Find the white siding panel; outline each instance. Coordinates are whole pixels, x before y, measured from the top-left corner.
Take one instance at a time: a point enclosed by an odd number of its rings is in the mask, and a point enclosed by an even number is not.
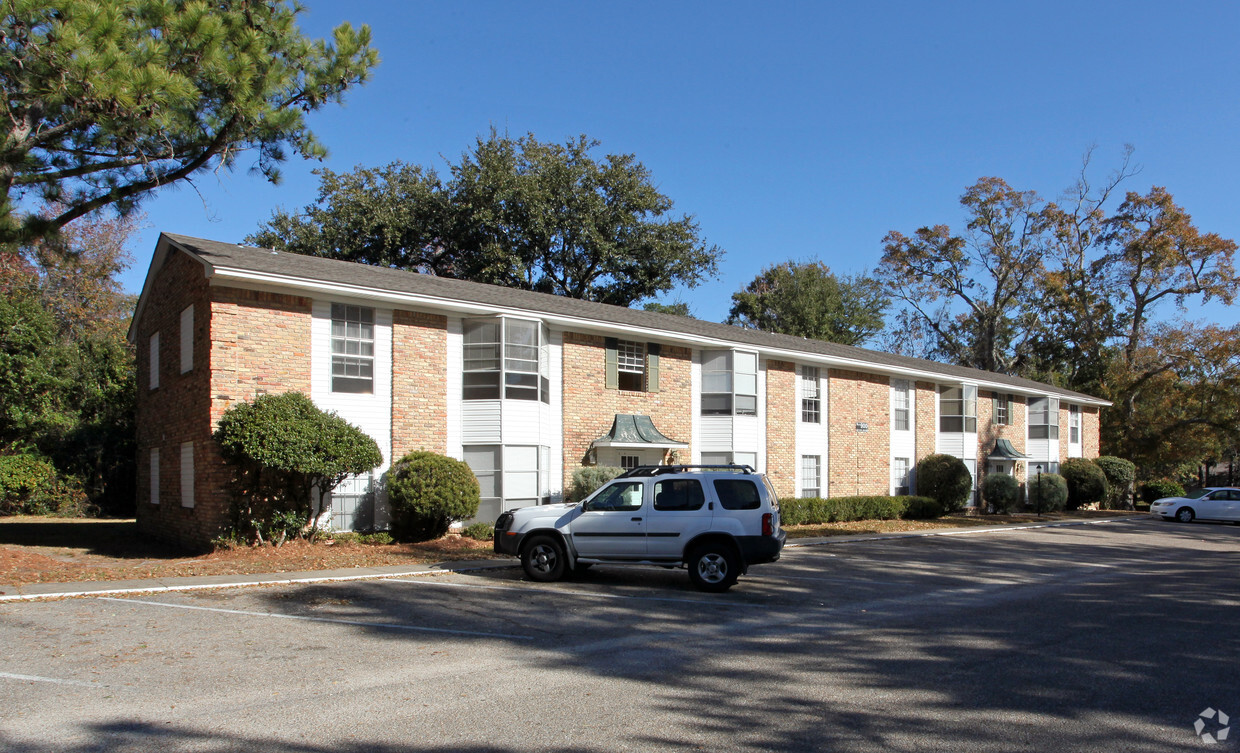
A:
[[[756,433],[753,439],[755,446],[754,450],[749,450],[757,453],[757,462],[756,469],[761,472],[766,472],[766,436],[768,416],[766,409],[767,369],[766,359],[759,357],[757,393],[757,417],[742,417],[742,419],[754,419]],[[734,439],[737,438],[737,431],[744,432],[745,428],[743,424],[739,423],[734,429]],[[738,447],[739,451],[747,451]]]
[[[502,400],[502,442],[506,445],[538,445],[542,442],[541,411],[542,403],[538,401],[516,400]]]
[[[699,421],[700,429],[700,440],[697,452],[729,452],[733,450],[733,416],[700,416]],[[701,411],[694,409],[694,415],[699,416]]]
[[[701,351],[695,349],[692,354],[691,366],[690,412],[691,418],[691,454],[690,463],[700,463],[703,449],[704,434],[700,412],[701,394]],[[730,438],[730,426],[728,432]]]
[[[947,454],[959,458],[963,458],[967,457],[965,450],[966,446],[965,439],[968,436],[973,436],[976,441],[976,435],[967,435],[962,433],[950,432],[952,433],[936,432],[936,452],[942,454]]]
[[[463,445],[486,444],[498,444],[502,442],[500,400],[472,400],[461,403],[461,427],[462,441]]]
[[[762,456],[763,450],[761,442],[762,432],[762,421],[759,417],[751,416],[736,416],[733,420],[732,440],[733,444],[732,448],[733,452],[755,452]]]
[[[463,417],[462,413],[463,393],[463,325],[460,317],[450,317],[447,322],[446,357],[447,361],[446,436],[446,449],[449,456],[458,459],[463,459],[463,444],[462,433]]]
[[[544,405],[543,409],[546,419],[543,423],[543,440],[539,443],[550,448],[549,488],[552,496],[552,502],[562,501],[563,491],[563,386],[563,331],[552,330],[549,355],[550,405]]]

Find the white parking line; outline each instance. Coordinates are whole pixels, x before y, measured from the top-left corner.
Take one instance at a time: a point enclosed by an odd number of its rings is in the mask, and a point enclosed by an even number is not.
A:
[[[0,672],[0,678],[28,682],[38,682],[62,685],[100,688],[107,687],[96,683],[37,676]]]
[[[668,602],[690,604],[698,606],[741,607],[766,608],[763,604],[728,602],[714,602],[701,599],[687,599],[663,597],[634,596],[619,594],[604,594],[578,591],[546,589],[542,588],[512,587],[455,583],[436,580],[410,580],[398,578],[389,578],[386,582],[402,583],[416,585],[426,585],[465,589],[489,590],[526,593],[537,593],[561,596],[624,600]]]
[[[529,641],[534,640],[533,636],[439,628],[390,623],[370,622],[253,611],[220,608],[108,597],[100,597],[100,600],[132,604],[240,615],[317,622],[383,629],[399,630],[445,634]]]

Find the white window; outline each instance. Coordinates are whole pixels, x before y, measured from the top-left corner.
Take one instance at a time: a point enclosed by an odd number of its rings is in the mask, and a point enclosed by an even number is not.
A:
[[[892,385],[893,429],[899,431],[908,431],[910,427],[910,385],[908,380],[893,380]]]
[[[157,332],[150,336],[149,343],[149,389],[153,390],[159,387],[159,364],[160,342],[160,333]]]
[[[625,470],[630,470],[640,466],[640,457],[636,455],[620,455],[620,467]]]
[[[1069,441],[1073,444],[1079,444],[1081,440],[1081,418],[1079,406],[1073,405],[1069,407],[1069,426],[1070,434]]]
[[[549,329],[533,321],[510,319],[467,320],[464,326],[463,379],[463,398],[467,400],[497,399],[501,398],[549,402]]]
[[[702,380],[702,415],[757,415],[757,357],[756,353],[722,351],[703,353]]]
[[[550,502],[550,448],[545,446],[502,445],[475,445],[463,447],[463,458],[479,481],[481,501],[477,518],[481,520],[494,520],[503,510]]]
[[[895,495],[908,495],[910,491],[909,471],[910,469],[910,458],[893,458],[892,463],[892,493]]]
[[[645,389],[645,372],[646,368],[645,345],[638,342],[618,341],[617,348],[618,388],[622,390],[641,391]]]
[[[191,508],[195,506],[194,489],[194,458],[193,454],[194,442],[182,442],[180,450],[181,470],[181,507]]]
[[[180,373],[186,373],[192,370],[193,366],[193,306],[191,305],[182,311],[180,317]]]
[[[1029,400],[1029,439],[1057,439],[1059,435],[1058,417],[1059,409],[1059,400],[1055,398],[1042,397]]]
[[[802,367],[800,384],[801,388],[801,421],[807,423],[821,423],[821,396],[818,367]]]
[[[976,433],[976,409],[977,387],[972,385],[940,387],[940,431],[946,433]]]
[[[158,448],[151,448],[149,462],[150,472],[150,503],[154,505],[160,504],[160,452]]]
[[[801,498],[821,497],[821,456],[815,455],[802,455],[801,460]]]
[[[332,392],[373,394],[374,344],[374,327],[375,313],[373,308],[333,303],[331,309],[332,322],[331,335],[332,367]]]
[[[993,393],[993,423],[997,425],[1011,425],[1011,407],[1013,400],[1012,395],[1008,394]]]

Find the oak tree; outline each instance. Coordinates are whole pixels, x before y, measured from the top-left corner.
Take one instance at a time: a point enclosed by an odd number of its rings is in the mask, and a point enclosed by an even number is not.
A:
[[[850,345],[861,345],[882,329],[884,312],[888,302],[877,282],[863,275],[837,277],[823,262],[788,262],[767,267],[743,289],[732,295],[733,304],[726,323],[749,328]]]

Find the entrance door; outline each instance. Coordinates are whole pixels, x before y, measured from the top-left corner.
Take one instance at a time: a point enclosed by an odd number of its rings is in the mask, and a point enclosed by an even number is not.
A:
[[[616,480],[607,486],[584,504],[580,514],[572,523],[572,539],[578,555],[587,557],[646,559],[646,515],[649,508],[646,487],[642,480]]]

